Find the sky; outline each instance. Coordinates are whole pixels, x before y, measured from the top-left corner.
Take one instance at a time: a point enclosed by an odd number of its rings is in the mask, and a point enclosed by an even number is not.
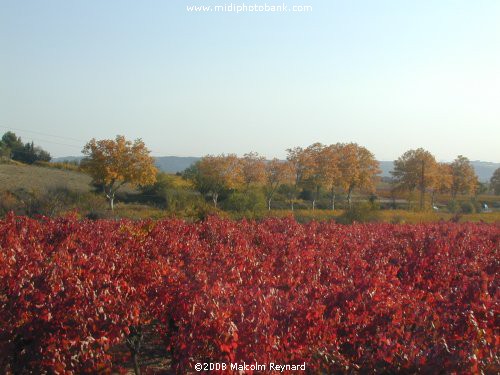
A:
[[[88,139],[111,139],[119,134],[131,139],[142,138],[154,156],[200,156],[209,154],[257,152],[269,158],[285,158],[287,148],[320,143],[355,142],[368,148],[378,160],[394,160],[407,150],[422,147],[433,153],[439,161],[452,161],[459,153],[473,160],[500,162],[500,0],[284,0],[287,6],[306,5],[313,7],[309,12],[191,12],[186,8],[195,5],[281,5],[283,0],[219,1],[193,0],[0,0],[0,134],[11,129],[25,141],[32,140],[56,157],[78,155]]]

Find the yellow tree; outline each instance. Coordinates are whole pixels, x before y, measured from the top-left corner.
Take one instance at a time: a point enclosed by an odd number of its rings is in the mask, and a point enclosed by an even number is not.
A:
[[[438,163],[436,166],[434,180],[433,178],[433,183],[431,188],[432,192],[432,205],[434,208],[435,202],[435,193],[441,193],[443,194],[451,192],[452,180],[452,169],[450,164],[444,163]]]
[[[193,181],[194,184],[200,193],[207,194],[211,197],[215,207],[217,207],[220,194],[226,190],[234,189],[243,184],[243,179],[241,169],[241,164],[239,158],[234,154],[223,155],[223,154],[218,156],[209,155],[205,156],[200,160],[191,168],[186,171],[186,177]]]
[[[431,153],[421,148],[418,149],[407,151],[394,162],[394,170],[390,173],[393,175],[395,183],[402,189],[412,192],[417,188],[420,192],[420,209],[424,209],[424,204],[425,190],[433,186],[436,175],[437,162]]]
[[[275,158],[265,164],[265,181],[264,190],[268,207],[268,210],[271,210],[271,202],[276,191],[280,185],[293,182],[294,174],[291,166],[289,162],[284,162]]]
[[[293,181],[290,187],[289,192],[289,197],[291,204],[292,212],[294,208],[293,203],[296,196],[299,185],[303,182],[305,172],[307,165],[306,155],[303,148],[299,147],[295,147],[287,150],[287,161],[289,162],[293,175]]]
[[[468,158],[460,155],[451,163],[451,170],[452,180],[451,189],[452,197],[455,198],[459,193],[464,194],[473,194],[477,187],[478,183],[478,179],[476,175],[475,171]]]
[[[132,141],[126,140],[124,136],[117,135],[115,140],[98,140],[92,139],[85,146],[82,152],[85,156],[82,162],[82,168],[91,176],[94,183],[102,186],[107,199],[108,199],[112,211],[114,208],[114,203],[115,195],[121,186],[128,183],[134,186],[140,186],[149,185],[155,183],[156,179],[157,170],[154,164],[154,159],[150,156],[150,152],[146,147],[143,141],[139,139]]]
[[[330,196],[331,209],[335,211],[335,205],[336,191],[337,187],[341,186],[340,160],[341,150],[342,145],[340,144],[326,146],[322,151],[321,159],[321,171],[323,182],[323,184],[328,191]]]
[[[251,185],[259,185],[265,182],[265,171],[266,161],[264,157],[255,152],[251,152],[246,154],[240,159],[241,167],[241,172],[244,185],[247,192]]]
[[[339,157],[338,166],[340,174],[340,184],[346,192],[349,207],[351,207],[352,199],[352,194],[355,189],[359,189],[374,190],[377,179],[377,175],[381,172],[379,168],[379,163],[375,159],[374,155],[366,148],[355,143],[336,145],[339,152]]]
[[[304,167],[302,183],[307,186],[308,186],[313,190],[312,207],[313,211],[315,209],[316,201],[318,200],[320,191],[325,181],[325,170],[324,151],[325,147],[323,144],[316,142],[302,151],[301,158]]]

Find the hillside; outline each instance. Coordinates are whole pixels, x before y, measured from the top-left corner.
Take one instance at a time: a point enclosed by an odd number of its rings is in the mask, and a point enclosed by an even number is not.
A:
[[[91,190],[91,179],[88,175],[78,172],[38,166],[28,165],[17,163],[10,163],[8,164],[0,164],[0,191],[22,189],[40,191],[46,191],[55,188],[63,187],[73,191],[86,192]]]
[[[13,191],[21,189],[28,191],[46,192],[55,188],[65,188],[72,191],[81,193],[93,191],[90,176],[80,172],[33,165],[28,165],[15,162],[9,163],[0,163],[0,192],[8,190]],[[121,191],[131,193],[137,191],[127,184],[122,187]]]

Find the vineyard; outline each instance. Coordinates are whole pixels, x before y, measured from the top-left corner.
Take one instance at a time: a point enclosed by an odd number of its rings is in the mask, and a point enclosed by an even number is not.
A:
[[[178,220],[152,221],[82,221],[72,217],[60,219],[32,219],[10,215],[0,222],[0,372],[10,374],[37,373],[71,374],[119,371],[124,361],[134,362],[138,371],[149,372],[141,362],[143,333],[153,328],[168,359],[169,371],[180,374],[195,373],[195,363],[255,363],[306,364],[306,374],[382,372],[431,373],[498,373],[500,368],[499,295],[500,229],[496,225],[440,223],[420,225],[358,224],[347,226],[330,223],[299,224],[291,219],[269,219],[259,222],[210,218],[197,224]],[[127,357],[117,360],[113,353],[119,344],[128,347]]]

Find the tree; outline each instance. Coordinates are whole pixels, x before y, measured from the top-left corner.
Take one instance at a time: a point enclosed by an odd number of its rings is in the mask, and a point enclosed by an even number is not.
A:
[[[37,146],[35,146],[33,142],[29,143],[26,143],[23,148],[16,151],[14,151],[13,159],[20,161],[30,164],[32,164],[38,161],[42,161],[49,162],[51,158],[50,154],[46,151]]]
[[[309,186],[313,190],[312,199],[312,209],[314,210],[317,199],[318,200],[320,191],[325,181],[325,160],[323,160],[325,146],[323,144],[316,142],[302,151],[301,157],[304,168],[302,182],[305,186]]]
[[[450,192],[452,184],[452,169],[450,164],[444,163],[438,163],[436,166],[436,173],[433,180],[433,184],[431,188],[432,192],[432,202],[431,204],[434,208],[435,200],[435,193],[446,193]]]
[[[335,209],[336,188],[341,185],[341,179],[342,175],[340,171],[340,158],[342,145],[338,143],[338,144],[328,146],[323,149],[321,158],[323,179],[325,188],[329,191],[331,208],[332,210],[336,210]]]
[[[33,142],[23,144],[21,138],[17,137],[15,133],[9,131],[5,133],[0,141],[0,156],[25,163],[32,164],[38,161],[50,161],[51,157],[49,153],[41,148],[42,147],[35,146]]]
[[[340,183],[347,193],[348,206],[351,207],[353,191],[358,188],[370,190],[374,190],[377,179],[377,175],[380,174],[379,163],[375,159],[374,155],[366,148],[355,143],[351,143],[347,144],[342,144],[337,146],[340,153],[339,159]]]
[[[490,185],[495,195],[500,195],[500,168],[497,168],[494,172],[490,180]]]
[[[268,210],[271,210],[271,202],[275,193],[280,185],[294,181],[293,180],[293,171],[290,164],[286,162],[281,161],[275,158],[267,163],[265,166],[265,179],[264,192],[265,192]]]
[[[291,204],[291,208],[293,212],[294,209],[293,203],[297,193],[298,187],[302,182],[304,178],[304,174],[307,167],[307,161],[305,157],[304,149],[300,147],[294,147],[296,148],[287,149],[287,161],[289,162],[293,175],[293,182],[287,190],[287,195]]]
[[[223,154],[218,156],[209,155],[205,156],[186,171],[184,175],[193,182],[196,188],[200,193],[210,195],[215,207],[217,207],[219,197],[222,192],[226,190],[234,189],[244,183],[241,168],[241,164],[239,158],[234,154],[225,155]]]
[[[265,179],[265,158],[254,152],[246,153],[240,160],[241,166],[241,172],[246,192],[253,184],[257,185],[263,183]]]
[[[81,163],[82,169],[86,171],[92,178],[95,184],[102,186],[107,199],[109,200],[111,210],[114,210],[114,201],[116,192],[125,184],[128,183],[134,186],[140,186],[149,185],[155,183],[156,179],[157,170],[154,164],[154,159],[150,156],[150,152],[141,139],[136,139],[134,142],[126,140],[124,136],[117,135],[115,140],[98,140],[92,139],[86,144],[82,152],[86,156]]]
[[[433,155],[429,152],[421,148],[407,151],[394,162],[394,170],[390,172],[394,177],[395,182],[400,188],[411,192],[417,189],[420,191],[420,209],[423,209],[425,193],[426,189],[433,186],[436,175],[436,168],[437,164]]]
[[[477,187],[478,183],[478,179],[475,173],[475,171],[468,158],[460,155],[451,163],[451,173],[452,177],[451,192],[454,199],[459,193],[464,194],[473,194]]]
[[[8,131],[2,137],[0,144],[2,150],[2,154],[7,157],[17,160],[14,156],[18,156],[21,153],[24,146],[20,137],[17,137],[15,133]]]

